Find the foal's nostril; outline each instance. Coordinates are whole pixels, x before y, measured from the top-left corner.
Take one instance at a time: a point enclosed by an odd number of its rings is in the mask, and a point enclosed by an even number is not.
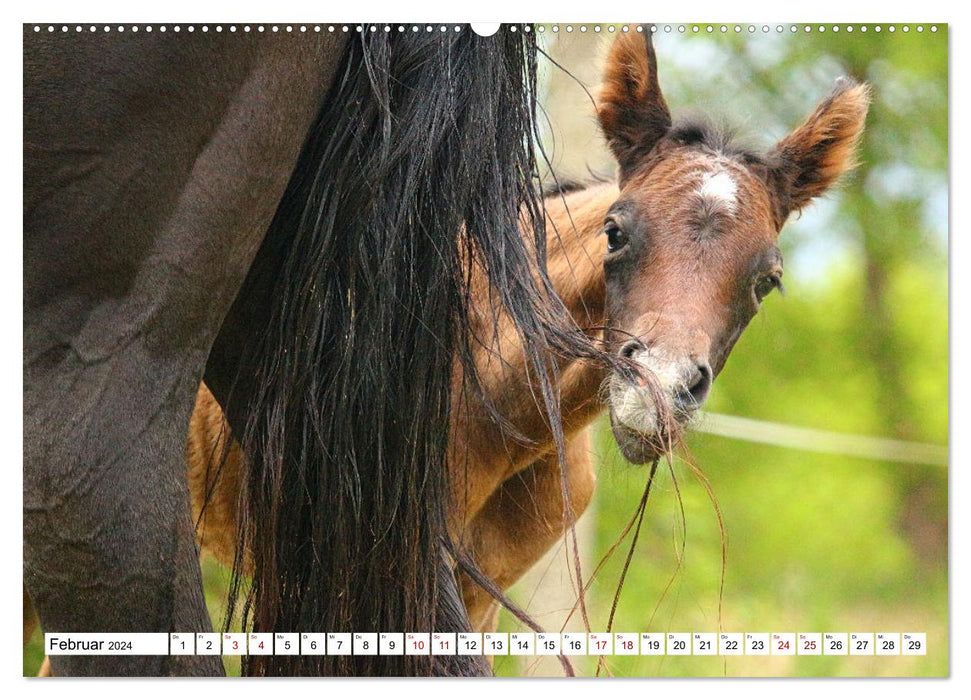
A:
[[[687,411],[693,411],[703,405],[709,394],[712,386],[713,376],[710,366],[706,363],[700,363],[695,365],[693,372],[685,383],[686,389],[679,392],[675,398],[680,409]]]
[[[644,349],[644,345],[638,340],[634,339],[629,341],[622,346],[619,353],[622,358],[631,359],[637,351]]]
[[[702,405],[708,397],[713,383],[712,371],[708,363],[696,365],[696,373],[693,378],[693,382],[689,382],[689,387],[688,391],[698,406]]]

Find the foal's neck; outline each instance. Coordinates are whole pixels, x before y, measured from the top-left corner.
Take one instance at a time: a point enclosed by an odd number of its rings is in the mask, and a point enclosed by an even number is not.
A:
[[[605,214],[617,197],[617,186],[612,184],[603,184],[547,198],[547,267],[552,284],[577,326],[594,339],[600,338],[604,320],[605,292],[603,257],[606,240],[600,235]],[[531,441],[529,445],[512,445],[493,430],[496,426],[481,422],[469,427],[468,438],[482,460],[490,450],[500,450],[500,460],[514,472],[541,455],[536,450],[554,446],[547,420],[536,404],[536,390],[528,388],[533,380],[518,335],[509,326],[506,318],[506,329],[498,331],[492,353],[481,350],[477,364],[485,390],[500,413],[511,422],[517,431]],[[604,372],[596,363],[581,361],[564,361],[559,364],[560,409],[564,431],[569,435],[585,427],[600,411],[598,392]]]
[[[453,398],[456,407],[452,449],[454,487],[465,501],[467,518],[475,514],[499,483],[554,449],[547,418],[538,406],[536,387],[529,387],[535,379],[518,336],[508,316],[496,318],[484,303],[476,328],[479,340],[491,337],[493,342],[473,345],[479,381],[493,409],[503,416],[526,441],[511,440],[497,422],[486,418],[485,409],[463,391],[457,391]],[[578,326],[592,338],[599,338],[604,321],[605,289],[602,260],[606,242],[600,234],[606,212],[617,196],[616,184],[605,184],[546,198],[548,269],[552,285]],[[568,438],[590,423],[601,410],[597,395],[604,371],[593,362],[560,361],[558,379],[562,425]],[[477,275],[475,295],[483,301],[491,298],[487,282],[481,274]]]
[[[604,318],[605,288],[603,268],[603,258],[606,242],[601,235],[605,214],[618,195],[616,183],[602,183],[561,195],[553,195],[546,199],[547,221],[548,271],[554,288],[580,329],[595,329],[603,326]],[[599,337],[599,331],[590,330],[590,334]]]

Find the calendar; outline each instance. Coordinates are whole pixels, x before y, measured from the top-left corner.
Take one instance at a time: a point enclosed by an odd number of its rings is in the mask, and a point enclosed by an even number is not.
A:
[[[951,223],[951,110],[968,81],[951,60],[948,22],[561,22],[473,22],[374,22],[350,7],[278,12],[285,21],[116,21],[80,6],[56,23],[45,11],[22,25],[22,128],[11,129],[24,202],[22,248],[23,306],[24,427],[24,676],[209,676],[948,677],[953,669],[950,572],[951,354]],[[645,8],[603,5],[585,14],[644,20]]]
[[[345,635],[283,634],[215,635],[221,642],[221,647],[208,635],[182,633],[126,635],[78,635],[46,634],[45,647],[49,655],[98,654],[176,655],[221,653],[227,656],[246,655],[300,655],[454,655],[459,654],[501,656],[558,656],[567,648],[573,656],[692,656],[784,655],[817,656],[823,653],[822,637],[829,640],[829,653],[880,656],[927,655],[926,633],[771,633],[535,633],[485,634],[486,647],[479,643],[483,635],[472,633],[357,633],[350,635],[352,643],[348,648]],[[740,646],[742,636],[750,642],[747,647]]]

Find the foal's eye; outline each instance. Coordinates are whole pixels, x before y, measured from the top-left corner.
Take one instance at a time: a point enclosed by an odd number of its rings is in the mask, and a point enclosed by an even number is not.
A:
[[[607,236],[607,249],[609,254],[618,251],[626,246],[629,241],[627,234],[622,231],[614,222],[607,222],[604,227],[604,231]]]
[[[755,294],[759,302],[760,302],[776,288],[782,289],[781,276],[778,274],[772,274],[761,277],[756,283],[755,288]]]

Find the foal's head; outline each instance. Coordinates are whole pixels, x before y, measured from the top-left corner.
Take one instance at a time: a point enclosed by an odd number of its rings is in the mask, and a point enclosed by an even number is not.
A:
[[[614,434],[623,453],[631,462],[645,462],[664,448],[705,401],[732,347],[767,295],[781,286],[782,257],[775,241],[788,216],[824,192],[852,163],[854,147],[861,132],[868,105],[867,86],[842,81],[803,124],[762,156],[735,149],[704,126],[674,126],[658,83],[655,56],[649,33],[622,35],[611,48],[597,111],[605,137],[618,163],[620,195],[607,212],[605,220],[606,340],[610,349],[631,361],[643,378],[638,387],[614,375],[608,381],[610,415]]]

